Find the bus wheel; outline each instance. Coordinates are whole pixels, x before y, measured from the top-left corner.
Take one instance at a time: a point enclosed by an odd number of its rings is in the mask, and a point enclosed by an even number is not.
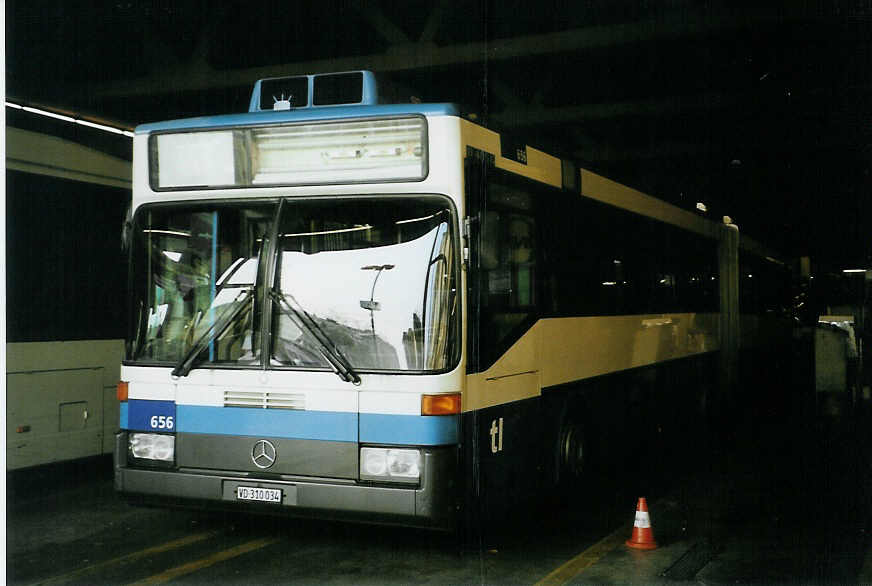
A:
[[[563,488],[570,489],[577,488],[585,474],[588,466],[588,448],[586,440],[585,427],[580,417],[569,415],[564,420],[561,426],[558,443],[559,483]]]

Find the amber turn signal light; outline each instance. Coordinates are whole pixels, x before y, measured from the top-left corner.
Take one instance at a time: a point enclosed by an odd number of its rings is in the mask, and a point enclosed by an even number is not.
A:
[[[422,395],[421,406],[421,415],[447,415],[460,413],[461,407],[461,393],[451,393],[453,394]]]
[[[128,399],[128,381],[118,381],[116,388],[116,394],[118,401],[122,402],[126,402]]]

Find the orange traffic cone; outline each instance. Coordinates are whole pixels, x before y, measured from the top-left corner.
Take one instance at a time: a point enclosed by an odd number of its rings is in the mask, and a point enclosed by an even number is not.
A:
[[[628,547],[636,549],[649,550],[657,548],[657,544],[654,538],[647,506],[646,497],[641,497],[638,501],[635,517],[634,526],[632,533],[631,538],[625,542]]]

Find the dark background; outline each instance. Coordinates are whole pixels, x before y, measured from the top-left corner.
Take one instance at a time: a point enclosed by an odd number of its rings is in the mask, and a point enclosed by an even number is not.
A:
[[[128,201],[124,189],[59,179],[47,176],[7,170],[6,177],[6,237],[6,336],[10,342],[124,338],[127,279],[126,264],[119,237]],[[119,232],[108,232],[104,226],[118,227]]]
[[[871,0],[755,2],[674,0],[659,2],[603,0],[453,2],[361,0],[278,3],[223,2],[10,0],[6,4],[7,100],[60,109],[124,126],[188,116],[246,111],[253,81],[261,77],[367,68],[406,87],[424,101],[459,101],[493,127],[525,139],[528,144],[579,160],[583,166],[690,210],[703,201],[714,219],[728,214],[747,234],[792,257],[811,256],[814,271],[872,267],[872,8]],[[92,131],[66,130],[81,135],[73,139],[129,158],[128,143]],[[9,126],[48,124],[7,108]]]

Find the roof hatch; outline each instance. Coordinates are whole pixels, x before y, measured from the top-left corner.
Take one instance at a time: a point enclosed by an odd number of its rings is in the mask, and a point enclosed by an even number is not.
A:
[[[258,80],[255,84],[250,103],[249,111],[253,112],[356,105],[372,105],[378,103],[378,94],[375,77],[371,71],[352,71],[346,72],[271,78]]]

